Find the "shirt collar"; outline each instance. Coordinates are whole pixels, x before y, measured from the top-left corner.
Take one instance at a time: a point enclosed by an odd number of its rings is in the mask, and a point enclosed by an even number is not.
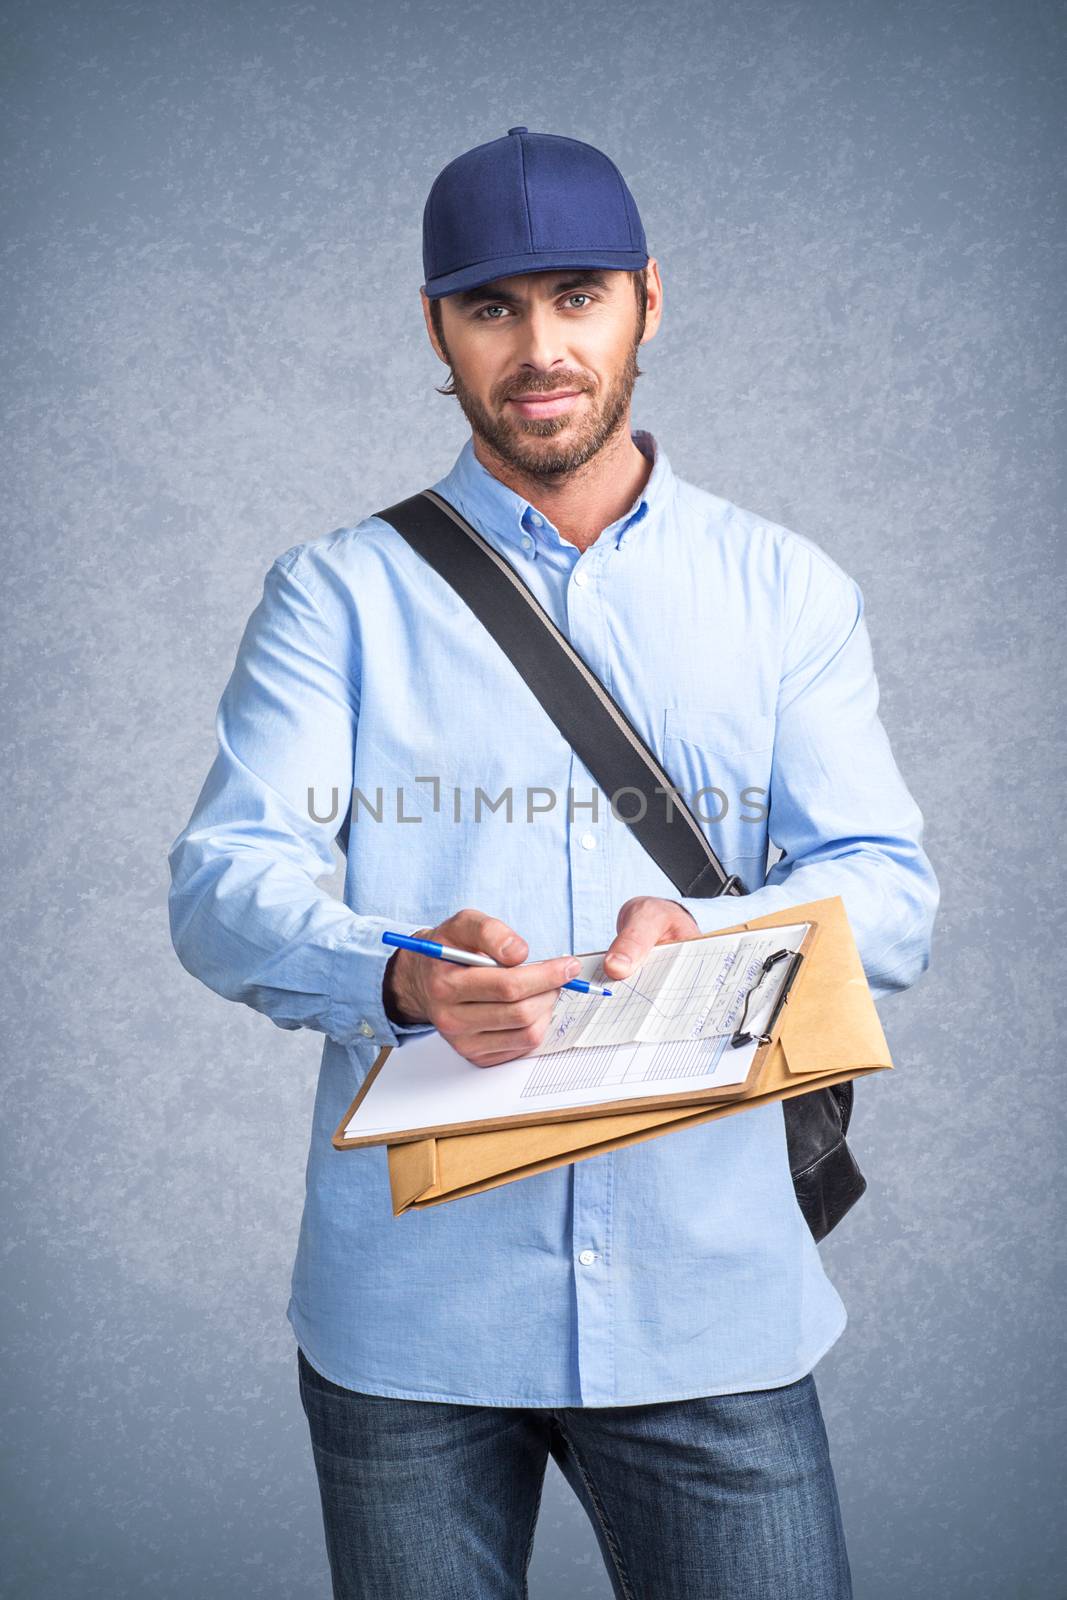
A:
[[[483,533],[492,533],[519,545],[527,555],[535,555],[538,549],[577,550],[569,541],[563,540],[547,516],[530,502],[491,474],[474,454],[473,435],[468,438],[450,471],[432,486]],[[669,499],[673,475],[668,458],[651,433],[644,430],[632,430],[631,439],[654,466],[643,490],[625,514],[603,530],[599,538],[611,540],[617,548]]]

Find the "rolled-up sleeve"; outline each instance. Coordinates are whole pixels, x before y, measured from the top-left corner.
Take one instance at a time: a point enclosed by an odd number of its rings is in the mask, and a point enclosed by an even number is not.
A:
[[[405,1034],[424,1030],[395,1027],[383,1009],[382,978],[392,950],[380,942],[383,930],[423,925],[416,914],[386,907],[356,912],[315,885],[336,868],[331,846],[344,826],[351,797],[354,743],[359,711],[357,630],[348,624],[338,596],[318,597],[296,572],[300,546],[275,560],[264,580],[262,598],[248,619],[216,716],[217,752],[188,823],[169,848],[171,939],[182,966],[216,993],[263,1013],[282,1029],[315,1029],[343,1044],[400,1044]]]
[[[767,874],[766,883],[740,899],[682,899],[703,933],[819,898],[841,896],[874,994],[877,998],[912,985],[928,965],[940,888],[922,845],[923,819],[900,774],[877,710],[879,695],[861,590],[840,568],[805,542],[792,566],[785,607],[786,620],[768,811],[768,835],[783,854]]]

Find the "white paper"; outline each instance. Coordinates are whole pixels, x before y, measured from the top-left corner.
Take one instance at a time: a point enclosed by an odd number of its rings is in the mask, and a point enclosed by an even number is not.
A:
[[[677,1094],[680,1101],[696,1092],[744,1083],[749,1073],[757,1046],[755,1042],[733,1049],[726,1034],[675,1040],[572,1047],[545,1055],[539,1050],[492,1067],[478,1067],[460,1055],[435,1031],[408,1038],[402,1047],[391,1050],[345,1129],[345,1137],[381,1137],[453,1125],[527,1116],[535,1122],[552,1109],[595,1107],[607,1103]],[[759,931],[770,935],[765,950],[798,947],[808,924]],[[767,1000],[757,1009],[754,1001],[745,1024],[757,1024],[774,1000],[780,980],[771,973]],[[569,998],[596,1003],[592,997],[567,992]],[[706,944],[735,942],[729,939],[697,941]],[[646,962],[629,981],[639,980]],[[605,1007],[615,1003],[614,998],[601,1001]],[[587,961],[603,960],[604,951]]]
[[[778,949],[797,950],[810,925],[803,923],[719,937],[678,941],[653,948],[637,970],[622,981],[604,976],[604,952],[583,958],[580,977],[612,989],[611,997],[560,990],[546,1034],[531,1055],[547,1055],[575,1047],[710,1038],[733,1034],[739,1023],[746,997],[758,980],[764,959]],[[785,973],[773,968],[757,989],[745,1020],[745,1027],[770,1010]]]

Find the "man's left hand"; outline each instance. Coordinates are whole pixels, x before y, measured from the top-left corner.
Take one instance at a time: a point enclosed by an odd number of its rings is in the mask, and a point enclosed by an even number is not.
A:
[[[656,945],[698,936],[701,931],[690,913],[677,902],[649,896],[637,896],[624,903],[617,916],[617,934],[605,956],[604,968],[607,978],[627,978]]]

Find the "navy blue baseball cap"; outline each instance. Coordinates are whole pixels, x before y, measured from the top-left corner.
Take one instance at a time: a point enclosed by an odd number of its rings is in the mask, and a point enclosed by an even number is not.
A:
[[[451,161],[434,180],[423,215],[424,292],[432,300],[508,276],[557,268],[585,267],[632,271],[648,265],[645,235],[634,199],[614,162],[593,146],[571,138],[514,127],[505,136],[475,147]]]

